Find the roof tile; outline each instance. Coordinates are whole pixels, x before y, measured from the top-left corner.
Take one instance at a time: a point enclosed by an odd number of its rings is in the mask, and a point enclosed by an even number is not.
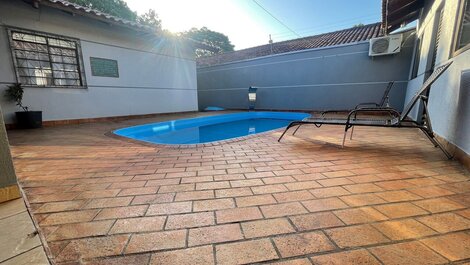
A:
[[[197,59],[198,66],[202,67],[238,61],[260,57],[276,54],[278,54],[301,50],[317,48],[333,46],[350,43],[365,41],[377,37],[382,36],[381,23],[375,23],[357,27],[355,27],[328,33],[291,40],[268,44],[232,52],[223,53],[207,57],[202,57]]]

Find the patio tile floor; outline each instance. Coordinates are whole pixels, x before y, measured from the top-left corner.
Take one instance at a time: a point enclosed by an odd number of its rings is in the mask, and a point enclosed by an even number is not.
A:
[[[281,132],[276,131],[229,143],[177,148],[136,143],[106,136],[113,129],[162,120],[207,115],[203,113],[186,113],[123,121],[65,126],[28,131],[10,131],[9,136],[18,177],[26,196],[27,205],[46,240],[51,258],[57,264],[230,264],[253,263],[308,264],[437,264],[470,261],[470,174],[457,162],[448,160],[416,130],[380,128],[356,128],[353,140],[348,140],[344,149],[339,148],[343,130],[339,127],[302,127],[296,136],[286,136],[281,144],[276,141]]]

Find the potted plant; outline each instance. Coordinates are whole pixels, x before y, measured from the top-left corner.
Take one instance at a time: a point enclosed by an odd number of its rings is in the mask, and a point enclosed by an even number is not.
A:
[[[42,128],[42,111],[30,111],[28,107],[23,105],[22,103],[24,91],[23,86],[19,83],[14,83],[16,84],[9,85],[7,90],[5,92],[6,97],[10,100],[16,102],[16,105],[22,108],[24,110],[19,112],[15,112],[17,121],[17,127],[23,129],[38,128]]]

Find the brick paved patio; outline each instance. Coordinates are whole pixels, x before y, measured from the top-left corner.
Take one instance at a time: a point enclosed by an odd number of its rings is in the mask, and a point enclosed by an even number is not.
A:
[[[436,264],[470,261],[470,175],[456,161],[449,161],[417,131],[400,129],[356,128],[354,138],[343,150],[337,147],[342,138],[342,127],[303,127],[295,137],[289,136],[280,144],[276,140],[281,132],[274,132],[227,144],[181,149],[142,145],[109,137],[104,134],[113,129],[129,125],[202,114],[164,115],[158,118],[67,126],[28,131],[11,131],[9,135],[17,172],[35,220],[40,226],[40,233],[47,241],[49,253],[57,264],[227,264],[283,261],[287,264]]]

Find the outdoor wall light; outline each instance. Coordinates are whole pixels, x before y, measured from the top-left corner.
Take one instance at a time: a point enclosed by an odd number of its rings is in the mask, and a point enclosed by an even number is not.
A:
[[[253,110],[255,109],[256,99],[257,87],[250,86],[249,89],[248,94],[249,106],[249,110]]]

